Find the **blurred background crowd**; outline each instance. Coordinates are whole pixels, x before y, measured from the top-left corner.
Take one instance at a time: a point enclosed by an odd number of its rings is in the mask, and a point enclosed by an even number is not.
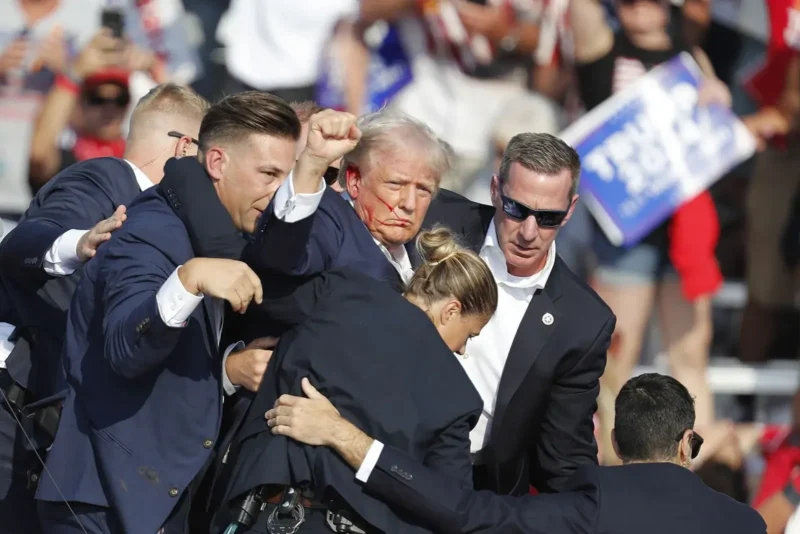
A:
[[[795,291],[800,250],[800,157],[793,123],[800,106],[800,72],[795,50],[800,48],[800,0],[677,0],[669,3],[670,17],[651,16],[643,4],[663,2],[655,0],[4,0],[0,5],[0,212],[6,233],[27,207],[34,193],[62,169],[86,158],[123,155],[129,109],[154,85],[168,81],[189,85],[208,100],[248,89],[268,91],[291,101],[310,101],[360,115],[388,104],[422,120],[453,148],[457,161],[441,186],[488,204],[489,184],[508,141],[519,132],[557,133],[611,95],[601,89],[609,84],[616,91],[651,66],[680,51],[699,47],[730,94],[730,105],[756,135],[762,150],[711,188],[719,229],[715,253],[725,283],[688,293],[676,273],[666,224],[623,255],[611,245],[581,204],[558,238],[558,252],[577,274],[589,281],[618,317],[599,405],[598,421],[621,383],[644,369],[666,370],[683,382],[697,398],[697,424],[707,442],[700,472],[708,484],[760,509],[773,532],[782,532],[800,502],[800,407],[798,361],[800,322]],[[620,66],[608,62],[643,45],[635,40],[602,40],[618,30],[644,39],[653,26],[668,24],[674,42],[668,54]],[[598,425],[601,461],[613,462],[602,427]]]

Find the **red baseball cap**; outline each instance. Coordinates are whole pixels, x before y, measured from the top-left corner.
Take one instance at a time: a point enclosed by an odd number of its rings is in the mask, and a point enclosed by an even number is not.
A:
[[[83,86],[84,89],[96,87],[105,84],[113,84],[118,85],[127,89],[129,85],[130,72],[124,69],[118,68],[108,68],[96,72],[84,79]]]

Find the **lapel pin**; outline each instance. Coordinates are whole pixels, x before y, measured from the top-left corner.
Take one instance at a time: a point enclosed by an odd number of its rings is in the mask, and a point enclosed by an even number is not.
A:
[[[542,322],[546,325],[548,326],[553,324],[554,320],[553,314],[549,313],[545,313],[542,318]]]

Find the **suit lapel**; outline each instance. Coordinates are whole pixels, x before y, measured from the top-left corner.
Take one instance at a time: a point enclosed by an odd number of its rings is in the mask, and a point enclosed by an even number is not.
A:
[[[524,315],[511,346],[498,389],[492,434],[501,426],[503,417],[513,397],[530,371],[538,356],[559,327],[564,318],[557,304],[561,296],[560,285],[560,259],[556,258],[555,264],[544,289],[535,293]]]

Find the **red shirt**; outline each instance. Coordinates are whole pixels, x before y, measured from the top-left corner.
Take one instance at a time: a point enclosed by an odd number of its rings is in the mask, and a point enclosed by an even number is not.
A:
[[[783,490],[792,481],[797,488],[800,478],[800,435],[787,426],[779,425],[770,425],[765,430],[760,441],[762,451],[766,464],[759,488],[753,503],[753,507],[757,508],[776,493]]]
[[[792,56],[800,49],[800,0],[766,0],[771,30],[764,67],[755,74],[745,85],[748,92],[762,107],[772,106],[777,104],[785,85],[787,69]]]

